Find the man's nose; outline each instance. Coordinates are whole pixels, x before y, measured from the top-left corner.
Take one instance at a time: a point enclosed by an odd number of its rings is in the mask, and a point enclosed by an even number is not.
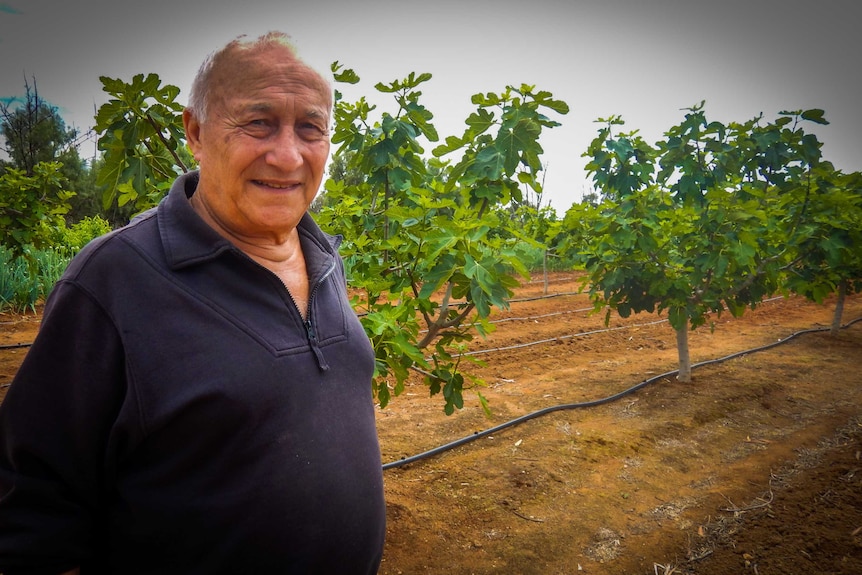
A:
[[[266,156],[266,160],[268,164],[279,167],[286,170],[290,170],[295,168],[302,164],[303,160],[301,150],[301,141],[295,131],[293,126],[288,125],[281,127],[272,139],[270,148],[267,152]]]

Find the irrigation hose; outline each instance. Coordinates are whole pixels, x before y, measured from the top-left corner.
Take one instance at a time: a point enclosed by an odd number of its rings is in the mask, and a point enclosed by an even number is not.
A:
[[[32,343],[18,343],[14,344],[8,344],[0,345],[0,350],[9,350],[26,348],[32,346]]]
[[[577,403],[562,404],[548,407],[525,415],[482,431],[474,432],[473,434],[413,456],[403,458],[383,465],[383,470],[392,469],[432,457],[465,444],[515,426],[530,420],[558,411],[593,407],[613,402],[664,378],[670,377],[678,374],[679,370],[673,370],[650,378],[611,396],[595,400]],[[692,369],[708,365],[720,363],[745,355],[770,349],[783,344],[803,334],[827,331],[831,328],[825,327],[802,330],[794,333],[785,338],[763,346],[731,354],[720,358],[703,361],[692,365]],[[858,322],[862,321],[862,318],[857,318],[841,327],[845,329]]]

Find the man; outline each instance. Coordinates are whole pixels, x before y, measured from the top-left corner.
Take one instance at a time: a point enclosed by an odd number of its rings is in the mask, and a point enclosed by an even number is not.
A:
[[[381,464],[370,389],[374,352],[347,300],[342,263],[336,251],[339,240],[320,231],[306,212],[321,183],[328,152],[332,93],[328,82],[297,58],[284,35],[272,33],[253,41],[236,40],[207,59],[196,77],[184,119],[189,144],[200,170],[180,177],[159,207],[122,229],[91,243],[72,263],[47,302],[42,327],[0,410],[0,573],[20,573],[268,573],[377,573],[385,528]]]

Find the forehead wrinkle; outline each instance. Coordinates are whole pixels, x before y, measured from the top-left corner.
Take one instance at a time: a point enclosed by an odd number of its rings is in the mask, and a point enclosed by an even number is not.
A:
[[[239,94],[281,87],[296,95],[320,97],[322,108],[332,107],[332,93],[330,84],[315,70],[298,58],[285,46],[276,45],[247,51],[239,50],[229,52],[213,71],[213,85],[215,90],[223,92],[222,97],[229,97],[229,94]]]
[[[257,73],[238,74],[225,79],[224,83],[218,84],[217,99],[226,104],[233,102],[234,109],[244,111],[271,112],[281,106],[285,99],[292,99],[295,104],[300,104],[305,108],[300,111],[309,117],[321,115],[329,118],[331,103],[331,95],[322,89],[314,75],[308,75],[305,70],[292,69],[289,74],[271,73]]]
[[[269,103],[259,102],[251,102],[253,103],[248,103],[238,106],[238,110],[240,113],[257,112],[270,112],[275,106]]]
[[[256,113],[268,114],[277,113],[280,106],[270,102],[258,101],[241,104],[236,108],[236,112],[240,115],[258,114]],[[311,119],[319,119],[328,120],[329,116],[323,105],[308,104],[301,110],[297,112],[296,116]]]

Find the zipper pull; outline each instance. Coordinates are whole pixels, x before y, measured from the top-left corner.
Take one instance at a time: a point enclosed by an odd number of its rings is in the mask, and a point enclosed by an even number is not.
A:
[[[327,371],[329,368],[321,349],[319,347],[315,329],[310,319],[306,319],[304,322],[310,346],[316,357],[320,368],[323,371]]]

